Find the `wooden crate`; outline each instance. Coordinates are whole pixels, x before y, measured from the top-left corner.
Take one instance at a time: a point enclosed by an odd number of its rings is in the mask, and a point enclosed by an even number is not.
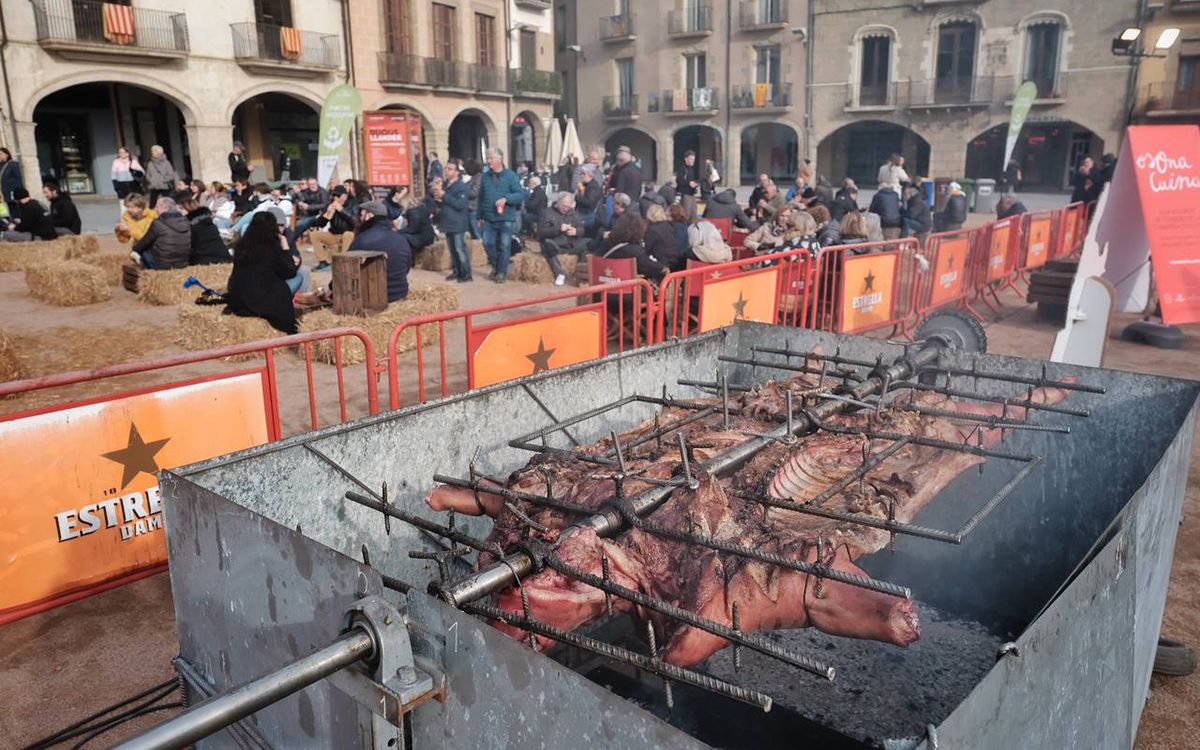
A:
[[[387,284],[386,253],[373,251],[352,251],[335,255],[332,261],[333,291],[333,310],[335,314],[364,316],[384,310],[387,306]]]

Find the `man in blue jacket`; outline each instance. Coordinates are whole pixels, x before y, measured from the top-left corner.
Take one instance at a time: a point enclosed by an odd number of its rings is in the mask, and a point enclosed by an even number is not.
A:
[[[380,201],[371,201],[359,205],[359,228],[349,249],[353,251],[373,251],[386,253],[387,295],[389,303],[405,299],[409,293],[408,275],[412,262],[412,252],[406,237],[393,230],[386,206]]]
[[[469,226],[469,188],[460,178],[460,171],[458,163],[452,160],[444,165],[444,187],[434,190],[434,198],[439,205],[438,222],[442,231],[446,236],[452,262],[453,272],[447,277],[447,281],[457,281],[461,283],[472,281],[472,269],[466,243],[466,236]]]
[[[478,199],[478,212],[483,225],[483,240],[490,264],[493,270],[490,278],[497,283],[505,283],[511,251],[511,241],[521,218],[521,204],[524,198],[524,191],[516,174],[504,166],[503,153],[499,148],[493,147],[486,152],[487,168],[478,178],[481,182]]]

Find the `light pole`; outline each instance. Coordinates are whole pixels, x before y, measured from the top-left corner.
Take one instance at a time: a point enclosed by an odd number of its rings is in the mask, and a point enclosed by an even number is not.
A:
[[[1145,58],[1166,58],[1169,50],[1177,41],[1181,32],[1179,28],[1171,27],[1162,30],[1151,51],[1145,49],[1143,37],[1143,29],[1139,27],[1128,27],[1112,40],[1111,50],[1114,55],[1132,58],[1130,82],[1130,89],[1127,93],[1127,101],[1126,128],[1131,124],[1136,103],[1141,60]]]

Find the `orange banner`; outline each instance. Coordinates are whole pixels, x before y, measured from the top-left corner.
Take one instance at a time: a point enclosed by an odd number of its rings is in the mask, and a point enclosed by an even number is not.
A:
[[[105,39],[112,43],[123,46],[132,44],[136,37],[136,32],[133,7],[114,3],[102,3],[102,32]]]
[[[536,374],[601,357],[605,354],[604,305],[593,304],[563,312],[468,330],[469,362],[469,387],[476,388]]]
[[[1031,220],[1029,228],[1029,236],[1027,242],[1027,250],[1025,264],[1025,268],[1038,268],[1044,265],[1048,258],[1052,229],[1052,218],[1048,217]]]
[[[5,479],[0,511],[0,624],[88,595],[166,564],[166,555],[157,472],[266,443],[270,439],[262,370],[143,391],[58,409],[11,416],[0,422],[0,475]]]
[[[419,121],[419,116],[410,118],[405,111],[367,112],[363,114],[363,135],[367,182],[372,185],[385,186],[412,186],[415,176],[418,183],[422,182],[420,168],[414,173],[410,157],[411,142],[409,129],[412,122]]]
[[[1059,243],[1059,253],[1063,255],[1068,255],[1073,252],[1077,243],[1078,212],[1073,208],[1068,207],[1064,213],[1062,227],[1062,231]]]
[[[289,60],[297,60],[301,57],[303,49],[303,39],[301,31],[294,27],[280,27],[280,41],[282,56]]]
[[[779,267],[773,267],[736,275],[725,279],[705,280],[702,285],[699,320],[699,331],[703,332],[729,325],[739,320],[773,323],[776,315],[776,297]]]
[[[994,281],[1003,278],[1005,274],[1011,233],[1011,220],[1003,220],[993,224],[990,234],[987,280]]]
[[[838,332],[849,333],[866,330],[891,322],[895,300],[894,288],[898,255],[894,253],[875,253],[866,255],[844,258],[842,272],[841,326]]]
[[[930,304],[935,307],[961,297],[970,245],[967,238],[942,241],[938,244],[936,265]]]

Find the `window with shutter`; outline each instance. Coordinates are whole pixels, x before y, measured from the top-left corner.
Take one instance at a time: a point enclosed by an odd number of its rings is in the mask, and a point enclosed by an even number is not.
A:
[[[412,29],[411,0],[385,0],[386,39],[388,52],[400,55],[412,55]]]
[[[494,66],[496,58],[495,47],[495,17],[476,12],[476,35],[477,61],[479,65]]]
[[[456,8],[435,2],[432,7],[433,11],[433,58],[449,63],[455,59],[454,36]]]

